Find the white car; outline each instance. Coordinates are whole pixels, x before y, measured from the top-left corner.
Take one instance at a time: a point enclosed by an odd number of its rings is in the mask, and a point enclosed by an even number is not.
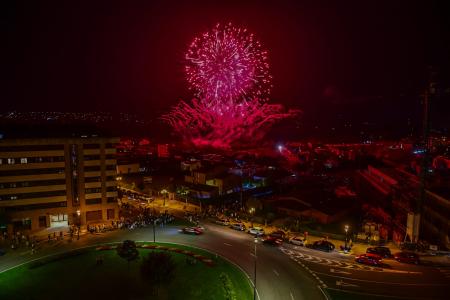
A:
[[[251,235],[261,236],[265,234],[264,230],[262,228],[258,227],[251,227],[253,228],[249,228],[248,233],[253,234]]]
[[[229,226],[230,224],[230,222],[226,219],[218,219],[214,221],[216,222],[215,223],[219,225],[225,226]]]
[[[307,242],[306,238],[297,236],[296,236],[294,237],[293,237],[289,239],[289,243],[299,246],[306,246]]]

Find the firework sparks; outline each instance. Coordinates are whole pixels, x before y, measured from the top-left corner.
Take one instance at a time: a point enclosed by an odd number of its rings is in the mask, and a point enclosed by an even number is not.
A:
[[[248,144],[261,139],[273,123],[279,120],[297,115],[298,111],[291,110],[286,113],[281,105],[266,103],[270,93],[272,77],[269,73],[269,67],[267,53],[253,35],[246,30],[229,24],[225,26],[218,25],[212,30],[193,40],[186,54],[187,63],[185,69],[190,88],[194,90],[197,98],[193,99],[191,104],[182,101],[168,114],[161,117],[179,134],[187,141],[197,146],[211,146],[217,148],[229,148],[243,143]]]
[[[230,25],[222,26],[218,24],[211,32],[206,32],[201,36],[194,39],[189,48],[186,55],[187,64],[185,68],[187,79],[192,88],[196,90],[196,96],[210,102],[214,105],[218,102],[227,101],[231,104],[237,102],[257,98],[261,100],[267,100],[271,86],[271,78],[267,56],[267,51],[262,50],[260,43],[247,30]]]

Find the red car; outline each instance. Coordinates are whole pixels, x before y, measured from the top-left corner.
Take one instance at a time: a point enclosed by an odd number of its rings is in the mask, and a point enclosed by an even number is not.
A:
[[[404,263],[415,264],[419,264],[420,262],[419,256],[416,254],[412,252],[399,252],[394,254],[394,258],[398,261]]]
[[[203,233],[204,232],[199,229],[195,227],[186,227],[179,231],[183,232],[181,233],[190,234],[199,235]]]
[[[278,246],[282,244],[283,242],[283,240],[272,236],[270,236],[268,237],[264,239],[263,238],[263,243],[275,246]]]
[[[378,254],[367,253],[365,254],[363,254],[356,256],[355,261],[359,263],[374,266],[380,266],[383,264],[381,263],[382,259],[381,256],[377,255]]]

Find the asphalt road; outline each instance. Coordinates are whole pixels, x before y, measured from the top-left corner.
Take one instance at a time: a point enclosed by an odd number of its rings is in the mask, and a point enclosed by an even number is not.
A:
[[[450,286],[450,280],[436,268],[428,266],[419,266],[400,263],[392,259],[384,259],[383,261],[387,266],[383,268],[372,267],[359,264],[354,261],[354,256],[348,256],[337,252],[327,253],[302,247],[297,247],[285,244],[280,250],[286,254],[296,263],[303,266],[311,272],[319,281],[325,290],[337,292],[345,299],[345,295],[350,295],[356,299],[363,299],[368,297],[378,299],[448,299],[448,289]]]
[[[338,252],[326,253],[302,247],[298,247],[284,243],[280,248],[262,244],[260,241],[257,245],[257,278],[256,283],[259,299],[266,300],[326,299],[333,295],[333,299],[443,299],[447,299],[446,294],[449,288],[450,278],[436,268],[425,266],[418,266],[402,264],[392,260],[386,260],[389,268],[376,268],[364,266],[354,262],[354,257],[340,254]],[[156,227],[156,240],[160,242],[174,242],[202,248],[209,250],[223,256],[241,267],[253,282],[254,266],[254,240],[251,235],[233,230],[226,227],[208,223],[204,234],[198,236],[182,234],[178,231],[180,227],[168,226],[164,228]],[[19,250],[13,254],[8,254],[0,258],[0,271],[35,258],[62,251],[102,243],[122,241],[128,239],[139,241],[153,241],[152,227],[131,230],[120,230],[104,234],[93,235],[89,234],[78,241],[70,243],[66,241],[56,243],[42,248],[37,255],[31,256],[29,251]]]

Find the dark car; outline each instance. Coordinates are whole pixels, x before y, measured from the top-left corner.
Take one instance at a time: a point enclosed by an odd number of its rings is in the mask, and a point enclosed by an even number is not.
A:
[[[380,247],[371,247],[367,248],[366,253],[376,254],[382,257],[383,258],[389,258],[392,256],[391,253],[390,249],[388,247],[384,247],[378,246]]]
[[[406,252],[399,252],[394,254],[394,259],[395,259],[400,262],[404,263],[415,264],[419,264],[420,262],[419,256],[415,253],[411,252]]]
[[[275,231],[270,234],[271,237],[279,238],[280,239],[284,239],[286,235],[285,232],[284,232],[280,230],[276,231]]]
[[[281,241],[283,240],[278,238],[271,236],[268,237],[263,239],[263,243],[270,245],[277,246],[281,245],[283,241]]]
[[[380,255],[369,253],[365,253],[367,254],[362,254],[355,257],[355,261],[359,263],[368,265],[373,266],[380,266],[382,265],[381,260],[382,262],[382,258]]]
[[[333,251],[335,249],[335,245],[330,242],[323,240],[322,240],[314,242],[312,245],[308,246],[313,249],[322,251],[329,252]]]

